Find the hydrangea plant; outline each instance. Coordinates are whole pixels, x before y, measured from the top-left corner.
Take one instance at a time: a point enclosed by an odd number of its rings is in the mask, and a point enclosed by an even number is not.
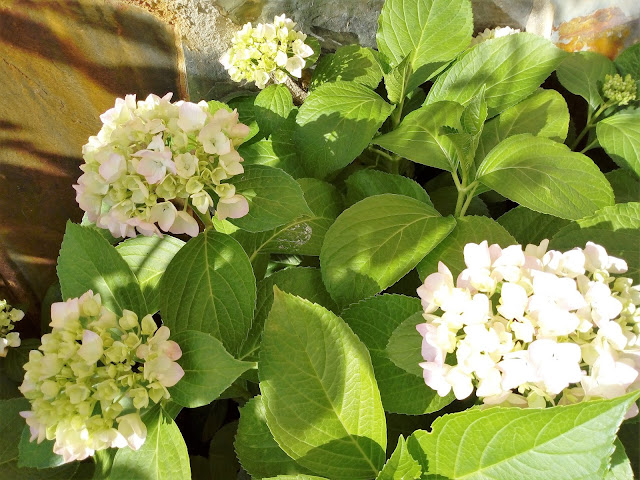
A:
[[[3,469],[17,478],[231,478],[364,480],[633,478],[639,387],[640,178],[638,114],[639,45],[628,48],[614,61],[591,52],[568,53],[536,35],[503,28],[473,36],[471,1],[386,0],[379,18],[375,49],[349,44],[319,57],[320,47],[284,14],[270,24],[244,25],[221,61],[234,81],[254,82],[259,91],[196,103],[151,95],[142,101],[128,95],[102,116],[103,129],[85,145],[82,173],[75,188],[84,219],[81,225],[68,222],[57,264],[59,284],[49,291],[42,336],[10,349],[0,363],[6,395],[0,406],[7,421]]]

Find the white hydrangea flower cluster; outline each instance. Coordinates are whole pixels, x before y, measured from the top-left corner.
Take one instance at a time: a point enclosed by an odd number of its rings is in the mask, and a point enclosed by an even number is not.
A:
[[[220,62],[228,72],[232,80],[238,82],[245,80],[254,82],[258,88],[263,89],[272,78],[276,83],[282,83],[287,79],[289,74],[300,79],[302,70],[305,66],[307,58],[313,55],[314,50],[304,42],[308,35],[293,29],[297,24],[283,14],[275,17],[273,24],[259,24],[254,28],[251,23],[244,24],[242,29],[235,34],[232,40],[232,47],[220,58]]]
[[[24,316],[24,312],[18,309],[12,307],[4,300],[0,300],[0,357],[6,357],[9,347],[16,347],[20,346],[21,342],[18,332],[13,332],[14,327],[14,323],[20,321]]]
[[[168,339],[170,332],[166,326],[158,328],[150,314],[139,320],[135,313],[125,310],[120,318],[101,304],[100,295],[89,291],[80,297],[53,304],[51,308],[52,332],[43,336],[39,350],[32,350],[24,367],[26,371],[20,390],[31,403],[31,410],[20,413],[26,420],[31,432],[31,441],[56,440],[52,451],[63,456],[65,462],[84,459],[101,449],[129,447],[136,451],[145,442],[146,429],[139,412],[152,404],[170,398],[167,388],[176,384],[185,373],[175,361],[183,355],[178,344]]]
[[[135,94],[116,99],[115,106],[100,116],[103,125],[97,136],[92,136],[83,148],[84,164],[80,167],[84,172],[74,187],[77,201],[90,220],[102,228],[108,228],[114,237],[136,237],[136,232],[146,235],[161,235],[160,230],[197,236],[199,229],[197,222],[186,210],[188,203],[205,215],[215,206],[210,191],[219,196],[215,214],[220,218],[238,218],[245,215],[249,208],[246,198],[236,192],[234,186],[224,181],[243,172],[242,159],[235,149],[249,133],[249,127],[238,122],[238,113],[222,107],[214,111],[204,100],[197,104],[181,101],[170,103],[172,93],[161,98],[152,94],[143,101],[136,102]],[[178,210],[172,200],[184,205],[184,210]]]
[[[572,403],[597,398],[613,398],[640,387],[640,285],[632,286],[632,279],[616,276],[627,271],[626,261],[608,255],[602,246],[589,242],[584,249],[576,248],[567,252],[547,251],[548,239],[537,245],[529,245],[523,250],[521,245],[513,245],[503,249],[495,245],[469,243],[464,248],[465,270],[461,272],[455,283],[450,270],[440,261],[437,272],[429,275],[418,289],[427,322],[416,327],[422,336],[423,373],[426,384],[443,397],[453,390],[457,399],[465,399],[475,390],[484,403],[536,407]]]
[[[471,41],[471,46],[473,46],[482,43],[487,40],[493,39],[515,34],[520,33],[520,29],[514,29],[510,27],[506,26],[507,27],[497,27],[493,29],[486,28],[483,32],[478,33]]]

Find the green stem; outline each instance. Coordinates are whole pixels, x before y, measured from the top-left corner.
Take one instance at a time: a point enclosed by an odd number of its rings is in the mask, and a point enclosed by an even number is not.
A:
[[[597,138],[596,138],[580,151],[580,153],[584,153],[594,147],[598,142]]]
[[[374,153],[381,156],[386,159],[392,162],[394,161],[394,159],[392,155],[371,145],[370,144],[369,149],[369,150]]]
[[[211,216],[208,214],[204,214],[200,213],[197,209],[192,206],[192,209],[205,226],[205,231],[209,230],[214,228],[213,222]]]
[[[459,216],[462,217],[464,216],[474,196],[474,193],[478,185],[475,181],[474,184],[471,184],[469,189],[467,193],[467,197],[463,206],[460,212]]]
[[[594,128],[601,114],[611,105],[607,103],[603,103],[594,114],[590,106],[589,109],[585,126],[578,136],[574,141],[571,147],[571,150],[575,150],[580,142],[589,131]],[[582,152],[587,151],[583,150]]]

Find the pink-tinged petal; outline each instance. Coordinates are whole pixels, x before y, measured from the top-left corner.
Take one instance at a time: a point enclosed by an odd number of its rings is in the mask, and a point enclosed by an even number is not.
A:
[[[134,413],[126,415],[117,418],[118,426],[118,431],[126,439],[129,446],[132,450],[137,450],[144,444],[147,434],[147,429],[145,425],[142,421],[138,413]]]
[[[160,375],[158,375],[158,381],[164,386],[168,388],[174,386],[184,375],[184,371],[178,363],[172,362],[167,370]]]
[[[203,127],[207,118],[207,113],[200,105],[190,102],[183,102],[179,108],[179,117],[177,124],[180,128],[187,132],[189,132],[200,129]]]
[[[197,221],[187,213],[183,211],[177,211],[174,223],[168,231],[175,234],[182,234],[184,233],[192,237],[198,236],[199,231],[199,227]]]
[[[151,156],[141,158],[136,168],[136,172],[144,176],[149,184],[155,184],[160,183],[166,173],[166,167]]]
[[[59,328],[64,329],[66,325],[70,323],[72,324],[78,321],[80,313],[79,308],[79,303],[77,297],[64,302],[59,302],[51,304],[51,321],[49,325],[54,328]]]
[[[82,344],[77,353],[80,357],[84,359],[87,364],[91,365],[97,363],[103,353],[103,342],[100,336],[94,332],[89,330],[84,330],[83,335]]]
[[[183,355],[180,346],[174,341],[169,340],[164,343],[163,350],[165,354],[170,360],[175,361],[179,359]]]
[[[124,157],[119,154],[113,153],[109,155],[107,160],[100,165],[99,170],[100,175],[104,178],[106,182],[112,183],[120,178],[126,171],[126,161]]]
[[[177,210],[175,206],[170,202],[163,202],[157,204],[151,208],[151,221],[158,224],[161,230],[168,231],[174,223],[177,214]]]
[[[249,206],[248,202],[244,196],[237,194],[227,199],[222,199],[218,202],[216,214],[221,220],[228,218],[240,218],[246,215],[249,211]]]

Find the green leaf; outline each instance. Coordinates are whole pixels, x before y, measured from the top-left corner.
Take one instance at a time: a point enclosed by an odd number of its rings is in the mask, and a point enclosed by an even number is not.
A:
[[[250,165],[263,165],[282,169],[287,173],[295,178],[305,177],[305,173],[296,153],[293,142],[286,132],[287,126],[284,130],[275,133],[268,139],[263,139],[249,145],[244,144],[239,147],[238,151],[244,160],[244,164],[245,168]]]
[[[385,411],[415,415],[419,415],[439,410],[448,404],[453,398],[442,399],[432,390],[426,386],[420,372],[418,377],[413,373],[408,373],[394,364],[387,354],[387,344],[394,331],[405,319],[422,310],[419,299],[400,295],[384,295],[372,297],[350,306],[341,313],[342,317],[366,346],[370,353],[376,379]],[[421,335],[414,329],[420,356]],[[423,360],[421,356],[416,365]]]
[[[411,179],[400,175],[383,172],[376,170],[367,169],[358,171],[349,176],[345,183],[347,187],[347,203],[353,204],[367,197],[387,193],[403,195],[416,199],[428,205],[433,206],[427,192],[418,183]]]
[[[422,337],[416,329],[417,325],[425,322],[422,312],[417,312],[409,316],[395,328],[390,337],[386,346],[386,354],[396,367],[410,374],[415,378],[419,378],[423,388],[427,389],[433,395],[436,400],[440,399],[441,408],[452,401],[454,399],[451,394],[446,397],[439,397],[436,392],[432,390],[424,384],[423,375],[423,371],[419,364],[424,361],[421,351]]]
[[[481,88],[480,92],[474,96],[467,106],[465,107],[460,120],[463,130],[467,133],[474,136],[482,134],[484,124],[487,118],[487,105],[485,99],[485,92],[484,88]]]
[[[260,165],[247,166],[244,173],[233,178],[232,182],[235,186],[237,191],[245,196],[249,203],[249,213],[242,218],[228,220],[233,224],[242,229],[252,232],[259,232],[269,230],[284,224],[302,215],[311,213],[304,199],[303,193],[299,185],[292,177],[281,169]]]
[[[640,45],[637,43],[628,47],[621,52],[615,60],[615,64],[621,75],[625,76],[630,73],[637,81],[640,80]]]
[[[23,380],[25,371],[23,366],[27,363],[30,351],[36,349],[40,346],[40,339],[29,338],[21,339],[21,346],[9,348],[6,356],[0,363],[0,375],[4,374],[7,377],[18,384],[21,384]]]
[[[387,93],[388,100],[394,104],[398,104],[402,102],[409,91],[409,85],[413,71],[411,66],[410,57],[407,56],[402,62],[390,69],[389,73],[384,73],[385,88]]]
[[[468,0],[385,0],[378,22],[378,30],[376,36],[379,51],[386,57],[392,67],[397,66],[408,56],[413,73],[426,80],[428,76],[419,70],[435,70],[430,64],[446,63],[469,45],[473,31],[473,20],[471,4]]]
[[[529,97],[515,105],[506,109],[502,113],[485,124],[476,153],[476,160],[478,165],[496,145],[509,136],[526,133],[551,139],[558,142],[564,142],[567,136],[569,121],[569,111],[565,100],[557,91],[540,89]]]
[[[548,40],[536,35],[527,33],[520,33],[482,42],[467,52],[444,73],[438,79],[430,91],[427,100],[427,104],[445,100],[454,101],[465,105],[485,86],[485,97],[488,107],[488,116],[492,117],[527,97],[536,90],[565,57],[566,53],[556,47]]]
[[[129,266],[136,277],[146,301],[149,313],[159,311],[159,282],[170,261],[185,243],[174,237],[166,235],[162,237],[155,236],[151,237],[140,236],[124,241],[115,247],[118,252]]]
[[[510,210],[497,219],[497,222],[505,228],[516,240],[520,245],[534,244],[538,245],[543,239],[550,239],[560,230],[571,222],[568,220],[537,212],[522,206],[519,206]]]
[[[618,438],[615,438],[614,445],[615,449],[611,457],[610,467],[605,475],[604,480],[633,480],[634,476],[632,468],[622,443]]]
[[[375,294],[394,284],[416,266],[421,259],[449,234],[455,225],[455,220],[450,217],[443,218],[436,210],[420,201],[400,195],[384,194],[366,198],[343,212],[327,232],[320,256],[323,278],[329,292],[339,305],[346,305]]]
[[[640,109],[628,109],[604,119],[597,123],[596,129],[598,140],[600,144],[617,165],[634,173],[637,178],[640,178]]]
[[[450,159],[452,155],[452,146],[448,140],[441,132],[441,126],[448,126],[461,130],[460,118],[464,109],[462,105],[454,102],[439,102],[432,105],[426,105],[408,114],[396,129],[388,133],[375,138],[372,143],[376,144],[401,156],[418,163],[449,171],[453,169]]]
[[[296,119],[298,126],[295,137],[295,141],[306,171],[315,177],[322,178],[335,171],[347,166],[364,150],[380,127],[394,108],[387,103],[378,95],[365,86],[352,82],[339,81],[322,85],[312,92],[301,107]]]
[[[195,330],[210,334],[219,339],[231,354],[237,353],[250,328],[256,299],[256,287],[255,278],[248,258],[241,246],[230,236],[218,232],[206,231],[188,242],[175,256],[165,271],[160,284],[160,309],[163,322],[169,327],[174,335],[185,330]]]
[[[326,478],[322,477],[307,475],[279,475],[279,476],[269,478],[264,480],[327,480]]]
[[[410,451],[421,450],[428,459],[428,473],[443,475],[450,478],[472,480],[525,478],[529,480],[602,479],[612,450],[616,432],[627,410],[639,393],[635,393],[610,400],[597,400],[569,406],[562,406],[544,409],[520,409],[496,407],[484,410],[474,409],[438,418],[433,424],[431,432],[417,431],[407,440]],[[423,468],[425,459],[420,458]]]
[[[306,473],[308,471],[300,466],[281,449],[274,439],[266,423],[266,412],[260,394],[252,399],[240,409],[240,419],[234,445],[237,456],[242,466],[252,477],[257,479],[282,474]]]
[[[568,147],[545,138],[523,134],[510,137],[498,144],[487,156],[479,168],[478,175],[480,182],[504,196],[532,210],[568,219],[578,219],[591,214],[603,207],[613,204],[613,193],[611,187],[604,176],[590,158],[584,155],[570,151]]]
[[[607,57],[598,53],[585,51],[583,52],[576,52],[569,54],[557,69],[558,81],[569,91],[584,98],[592,109],[597,109],[604,101],[600,93],[606,74],[612,75],[616,73],[616,69],[614,63]]]
[[[58,455],[53,452],[54,440],[45,440],[40,443],[30,441],[30,430],[28,426],[24,426],[21,431],[21,435],[19,443],[19,450],[18,467],[24,467],[42,469],[50,468],[59,466],[64,463],[64,458]]]
[[[629,175],[625,169],[616,169],[605,174],[605,176],[611,185],[614,193],[616,203],[640,202],[640,181],[631,175]]]
[[[19,446],[21,435],[25,422],[23,418],[19,416],[19,412],[30,410],[30,403],[24,398],[12,398],[14,399],[0,400],[0,418],[2,418],[2,422],[0,422],[0,469],[4,469],[5,465],[9,462],[17,461],[19,456]]]
[[[143,418],[147,427],[147,436],[145,441],[138,451],[134,451],[129,448],[120,448],[116,453],[110,475],[114,479],[144,478],[146,480],[191,480],[191,475],[187,448],[181,433],[173,420],[158,406],[149,411]]]
[[[308,35],[304,42],[313,49],[313,54],[305,59],[305,67],[307,68],[313,65],[318,59],[321,53],[321,46],[319,40],[316,38]]]
[[[376,480],[416,480],[421,478],[422,470],[419,464],[410,454],[407,448],[404,437],[400,436],[395,450],[385,465],[383,469],[376,478]]]
[[[455,212],[457,202],[458,192],[455,186],[452,185],[435,189],[436,190],[429,190],[430,197],[436,209],[443,215],[453,215]],[[466,213],[468,215],[490,216],[488,208],[484,201],[480,197],[476,196],[472,198],[472,199]]]
[[[342,210],[342,197],[335,187],[327,182],[310,178],[298,179],[306,201],[314,215],[304,215],[286,224],[266,232],[252,233],[240,231],[233,233],[234,238],[241,244],[253,262],[263,253],[274,253],[318,256],[327,230]]]
[[[247,338],[243,344],[240,353],[240,358],[244,359],[257,360],[264,324],[273,304],[274,298],[273,289],[274,285],[283,291],[301,297],[337,313],[339,308],[327,291],[322,281],[320,269],[298,267],[281,270],[266,278],[259,283],[257,297],[255,316]]]
[[[135,276],[125,261],[111,245],[100,234],[90,227],[83,227],[68,221],[58,260],[57,271],[62,293],[64,299],[79,297],[89,290],[93,290],[94,294],[100,294],[104,306],[120,315],[124,309],[133,311],[140,315],[150,313],[137,280]]]
[[[233,443],[237,430],[238,422],[234,421],[225,425],[216,432],[210,444],[209,453],[209,460],[211,475],[207,480],[229,480],[238,478],[238,473],[240,466],[237,460],[233,447]]]
[[[584,247],[588,241],[601,245],[607,250],[608,254],[626,260],[629,269],[625,276],[633,278],[635,283],[640,282],[640,251],[638,247],[640,243],[640,203],[626,203],[608,207],[601,210],[589,217],[584,218],[568,225],[556,233],[551,240],[550,248],[564,250],[574,247]]]
[[[16,461],[2,464],[2,472],[3,478],[9,479],[30,480],[85,480],[92,477],[91,472],[91,465],[89,464],[88,468],[83,464],[75,462],[54,468],[45,469],[25,468],[18,467]]]
[[[171,336],[173,341],[178,344],[182,351],[182,355],[178,362],[185,372],[184,377],[174,386],[168,389],[173,401],[187,408],[194,408],[208,404],[216,399],[243,373],[253,367],[252,363],[238,361],[227,352],[220,341],[208,334],[196,331],[183,331]]]
[[[270,85],[263,90],[256,96],[254,104],[254,110],[257,122],[261,132],[267,137],[281,128],[294,108],[292,96],[288,88],[283,85]]]
[[[385,418],[368,351],[343,320],[322,307],[274,288],[274,303],[265,325],[259,363],[260,388],[270,431],[284,452],[298,463],[316,473],[335,479],[367,479],[376,476],[384,462],[386,446]]]
[[[328,82],[341,81],[351,81],[373,89],[377,87],[381,80],[383,75],[382,68],[377,58],[377,52],[371,49],[357,45],[347,45],[337,49],[335,53],[324,56],[318,63],[314,71],[310,87],[310,91]]]
[[[490,244],[498,243],[503,248],[517,243],[505,228],[490,218],[478,216],[465,216],[456,220],[456,225],[450,234],[427,255],[423,258],[417,266],[418,272],[422,280],[438,270],[438,262],[443,262],[451,271],[455,279],[460,272],[466,268],[463,255],[464,246],[469,243],[474,243],[478,244],[485,240]]]
[[[258,140],[265,136],[259,130],[254,107],[254,104],[256,97],[255,93],[250,95],[241,95],[231,99],[226,103],[233,109],[237,109],[239,116],[239,122],[249,126],[250,130],[248,135],[243,142],[245,143],[251,140]]]

